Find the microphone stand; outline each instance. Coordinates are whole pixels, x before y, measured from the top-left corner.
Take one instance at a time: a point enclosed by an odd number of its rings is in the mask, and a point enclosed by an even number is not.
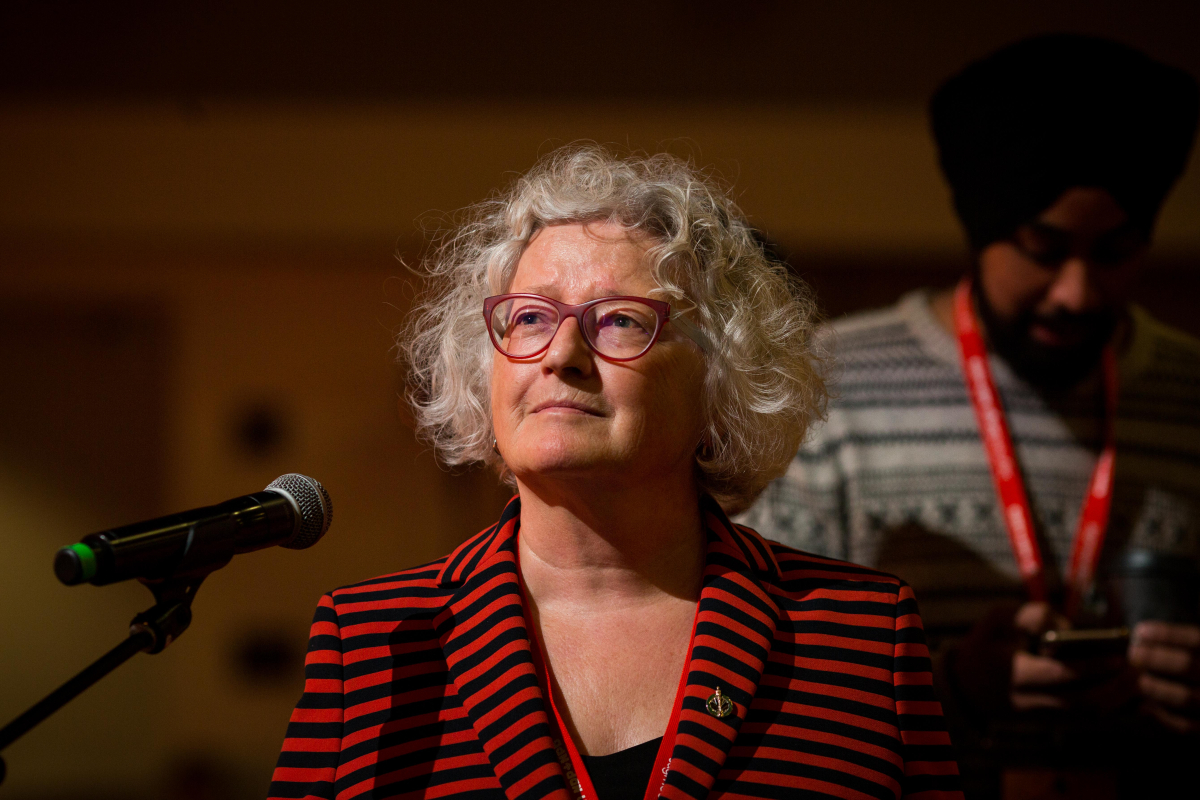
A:
[[[140,580],[154,595],[157,604],[135,616],[131,622],[129,635],[126,639],[12,721],[0,729],[0,752],[116,668],[140,652],[159,653],[186,630],[192,620],[191,605],[196,591],[207,575],[174,576],[158,580]],[[4,781],[6,770],[4,762],[0,757],[0,785]]]

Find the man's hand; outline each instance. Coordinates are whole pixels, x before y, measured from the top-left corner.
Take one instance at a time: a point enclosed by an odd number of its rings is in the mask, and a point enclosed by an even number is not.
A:
[[[1067,702],[1061,691],[1078,678],[1078,674],[1064,663],[1050,657],[1032,654],[1018,647],[1012,655],[1012,676],[1010,698],[1013,708],[1022,711],[1040,708],[1067,708]],[[1047,603],[1026,603],[1019,608],[1013,620],[1014,629],[1024,633],[1029,637],[1039,636],[1046,631],[1062,629],[1070,625],[1064,617],[1055,613]]]
[[[1121,656],[1106,656],[1066,661],[1047,656],[1034,654],[1019,648],[1012,654],[1012,677],[1010,699],[1013,708],[1022,711],[1045,708],[1108,711],[1116,709],[1131,699],[1133,676],[1126,670]],[[1018,609],[1013,621],[1014,628],[1024,633],[1027,639],[1037,637],[1049,630],[1062,630],[1069,627],[1069,621],[1044,603],[1027,603]]]
[[[1200,730],[1200,626],[1156,621],[1145,621],[1138,624],[1134,631],[1128,656],[1130,662],[1139,672],[1137,684],[1138,691],[1146,699],[1145,708],[1165,726],[1180,733],[1197,734]]]
[[[1134,676],[1120,656],[1064,661],[1027,652],[1028,641],[1048,630],[1068,628],[1067,620],[1044,603],[1027,603],[1017,608],[1011,606],[994,608],[955,649],[950,675],[957,690],[970,708],[989,717],[1011,710],[1026,711],[1037,709],[1088,709],[1099,711],[1115,709],[1135,697]]]

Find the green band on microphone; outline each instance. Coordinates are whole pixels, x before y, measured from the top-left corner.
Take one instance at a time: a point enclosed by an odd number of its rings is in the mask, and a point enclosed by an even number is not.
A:
[[[97,568],[97,561],[94,551],[88,546],[82,543],[70,544],[70,549],[74,551],[79,557],[82,568],[82,581],[89,581],[95,576]]]

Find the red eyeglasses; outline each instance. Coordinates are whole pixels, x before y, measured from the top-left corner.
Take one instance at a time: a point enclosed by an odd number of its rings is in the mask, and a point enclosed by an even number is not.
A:
[[[597,354],[611,361],[631,361],[644,355],[656,342],[665,323],[670,320],[707,352],[712,348],[709,341],[700,330],[679,316],[672,318],[669,304],[663,301],[631,296],[606,297],[573,306],[537,294],[505,294],[485,298],[484,316],[492,343],[499,352],[513,359],[527,359],[537,356],[547,349],[564,320],[569,317],[575,318],[586,343]]]

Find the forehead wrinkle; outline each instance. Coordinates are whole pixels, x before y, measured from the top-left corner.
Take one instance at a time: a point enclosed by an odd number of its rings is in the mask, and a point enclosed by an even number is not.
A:
[[[639,296],[656,287],[645,256],[646,247],[624,235],[619,238],[598,238],[591,232],[578,225],[543,229],[521,257],[508,291],[541,294],[562,301],[569,299],[578,302],[610,296],[632,295]]]
[[[591,299],[626,295],[628,292],[611,286],[600,286],[598,287],[589,287],[589,293],[594,295]],[[554,284],[540,284],[523,289],[521,293],[542,295],[548,297],[553,297],[554,293],[559,291],[561,287]]]

